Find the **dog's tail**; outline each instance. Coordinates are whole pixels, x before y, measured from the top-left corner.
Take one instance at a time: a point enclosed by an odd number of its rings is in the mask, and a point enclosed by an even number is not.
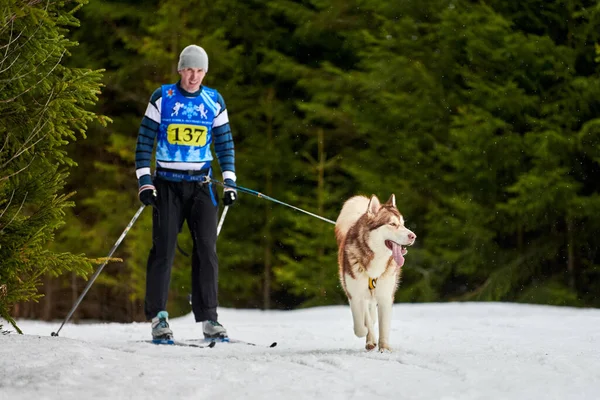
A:
[[[338,247],[338,264],[340,280],[341,284],[349,299],[352,298],[351,297],[346,288],[346,284],[344,274],[344,266],[346,262],[345,257],[345,245],[346,237],[349,231],[363,215],[367,212],[370,200],[364,196],[354,196],[345,202],[335,224],[335,234]]]
[[[358,221],[360,217],[366,213],[369,205],[369,198],[362,196],[354,196],[345,202],[335,224],[335,232],[338,246],[344,242],[346,235],[352,226]]]

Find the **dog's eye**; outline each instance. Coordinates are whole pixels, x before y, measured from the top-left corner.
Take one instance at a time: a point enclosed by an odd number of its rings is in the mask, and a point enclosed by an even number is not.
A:
[[[390,222],[389,225],[396,228],[399,227],[399,224],[395,222]]]

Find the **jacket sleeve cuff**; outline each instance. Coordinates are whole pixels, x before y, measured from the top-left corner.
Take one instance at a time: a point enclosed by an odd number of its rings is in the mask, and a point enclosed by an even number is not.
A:
[[[148,185],[153,186],[153,183],[151,175],[147,174],[145,175],[143,175],[138,178],[138,184],[140,189],[140,191],[142,187]]]
[[[150,184],[151,185],[144,185],[140,186],[138,193],[138,196],[142,191],[150,189],[151,190],[156,190],[154,185]]]
[[[222,174],[224,181],[228,180],[229,179],[235,182],[237,178],[235,172],[231,171],[224,171]]]

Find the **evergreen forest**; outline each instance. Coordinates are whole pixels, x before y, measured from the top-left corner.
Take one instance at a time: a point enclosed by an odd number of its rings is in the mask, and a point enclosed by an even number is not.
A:
[[[106,266],[73,316],[75,320],[143,321],[146,262],[151,245],[151,212],[146,208],[110,260],[106,256],[140,206],[134,161],[138,129],[152,92],[161,85],[176,82],[178,53],[190,43],[206,49],[211,64],[203,84],[219,90],[226,102],[235,144],[237,184],[334,221],[345,200],[356,194],[376,195],[384,202],[393,194],[408,227],[419,236],[408,252],[395,302],[500,301],[583,307],[600,307],[600,39],[600,2],[589,0],[220,0],[142,0],[0,0],[0,317],[12,323],[16,318],[63,319],[95,270],[107,260]],[[220,307],[286,309],[347,303],[338,279],[337,252],[333,225],[264,198],[238,192],[238,201],[229,210],[218,240]],[[191,236],[184,225],[173,269],[168,309],[173,316],[189,313]],[[215,180],[221,172],[214,161]]]

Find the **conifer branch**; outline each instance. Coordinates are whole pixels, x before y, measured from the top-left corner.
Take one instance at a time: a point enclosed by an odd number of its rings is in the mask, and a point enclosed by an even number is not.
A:
[[[0,178],[0,182],[7,180],[13,176],[14,176],[20,173],[29,167],[32,163],[35,158],[35,154],[30,161],[26,166],[15,172],[6,176]],[[42,140],[43,138],[39,139]],[[35,145],[34,143],[32,146]]]
[[[3,232],[5,228],[9,226],[20,212],[23,207],[23,206],[28,195],[28,192],[26,192],[24,197],[19,208],[15,213],[9,222],[0,229],[0,232]]]
[[[10,132],[7,132],[7,134],[3,145],[1,149],[0,147],[0,152],[1,154],[6,146],[7,146],[9,137],[10,136]]]
[[[47,122],[47,120],[40,126],[44,112],[48,109],[48,105],[52,97],[53,91],[48,96],[46,103],[40,112],[40,117],[36,123],[36,125],[31,133],[24,142],[20,149],[16,151],[14,155],[3,164],[0,166],[3,170],[9,163],[34,146],[42,140],[47,137],[48,133],[47,133],[30,145],[28,147],[27,144],[43,129]],[[5,179],[0,179],[1,181]],[[21,172],[22,170],[17,172]]]
[[[14,22],[14,21],[17,17],[16,13],[13,13],[7,20],[6,22],[2,28],[2,30],[4,30],[8,24]],[[26,7],[30,7],[42,2],[42,0],[32,0],[28,3],[27,3]]]
[[[66,52],[66,50],[63,50],[63,51],[59,58],[56,62],[55,64],[46,75],[34,84],[20,93],[13,97],[8,99],[2,100],[0,100],[0,103],[9,103],[15,100],[24,94],[29,92],[31,90],[37,86],[50,76],[54,71],[54,69],[60,65],[60,63]]]
[[[24,148],[23,148],[31,139],[32,138],[38,134],[36,133],[39,132],[43,127],[43,126],[34,133],[33,133],[29,136],[19,151],[15,153],[12,157],[3,164],[0,167],[0,168],[4,169],[9,163],[34,146],[41,141],[48,135],[47,133],[30,145]],[[0,181],[4,180],[5,179],[0,179]]]
[[[18,41],[22,34],[20,31],[16,38],[13,38],[13,27],[11,27],[11,30],[10,37],[6,45],[2,46],[0,46],[0,49],[5,48],[6,48],[6,50],[4,54],[4,56],[0,63],[0,68],[4,65],[5,60],[7,60],[9,52],[10,46],[14,43]],[[6,69],[0,69],[0,73],[2,73],[10,69],[14,63],[18,60],[19,55],[17,55]]]
[[[5,208],[0,215],[0,219],[2,218],[12,202],[12,200],[16,191],[16,189],[15,188],[12,192],[9,200],[8,203]]]
[[[39,32],[41,28],[41,23],[36,28],[23,43],[12,50],[13,53],[24,47],[27,44],[34,40],[37,36],[37,32]],[[10,45],[18,40],[24,32],[20,32],[14,40],[10,40],[6,45],[6,52],[4,57],[0,65],[3,65],[5,60],[9,57],[9,53]],[[8,81],[18,80],[23,78],[32,73],[32,72],[28,72],[28,73],[14,77]],[[13,58],[13,63],[17,61],[20,56],[20,53],[15,56],[9,58]],[[47,59],[42,62],[37,64],[44,64]],[[33,3],[35,4],[41,1],[37,1]],[[11,29],[11,39],[12,37],[12,27]],[[15,72],[20,74],[20,70]],[[14,24],[14,18],[11,22]],[[6,26],[5,26],[0,32],[2,32]],[[2,72],[7,71],[6,70],[0,71]],[[27,63],[23,64],[27,66]],[[23,66],[21,70],[25,67]],[[33,71],[36,69],[31,69]]]
[[[8,66],[4,69],[0,70],[0,73],[3,73],[11,69],[12,66],[18,61],[19,55],[17,55]],[[4,63],[4,61],[9,57],[5,54],[4,58],[2,59],[0,63],[0,68]]]

